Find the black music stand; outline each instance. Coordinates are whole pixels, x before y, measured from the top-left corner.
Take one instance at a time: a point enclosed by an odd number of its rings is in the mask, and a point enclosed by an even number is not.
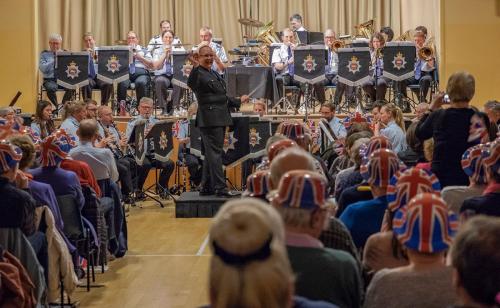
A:
[[[145,147],[145,143],[148,140],[145,138],[145,134],[146,120],[138,120],[135,124],[133,128],[127,143],[135,148],[134,157],[136,161],[137,165],[142,166],[146,154]],[[145,189],[144,190],[141,186],[140,191],[147,197],[155,201],[163,208],[164,206],[162,202],[151,194],[149,192],[149,188]],[[157,180],[156,173],[155,175],[155,183]]]
[[[416,48],[414,42],[388,42],[384,48],[384,53],[383,57],[384,63],[384,67],[383,76],[389,79],[393,80],[393,88],[395,92],[394,99],[394,103],[403,110],[409,102],[405,100],[404,94],[400,92],[401,87],[400,84],[405,80],[414,76],[414,68],[416,57]]]
[[[308,120],[308,109],[312,108],[314,113],[314,107],[311,92],[312,92],[310,86],[317,83],[322,82],[325,78],[325,67],[326,63],[324,46],[314,45],[309,45],[307,46],[299,46],[293,51],[294,63],[294,80],[305,84],[304,102],[303,105],[305,108],[305,119]]]
[[[357,48],[340,48],[338,51],[339,62],[338,75],[338,82],[345,84],[349,86],[356,87],[355,93],[356,105],[362,107],[362,97],[361,88],[362,84],[370,80],[369,72],[370,62],[371,62],[369,48],[365,47],[359,47]],[[345,101],[346,110],[342,110],[343,106],[337,105],[337,112],[342,111],[348,113],[349,111],[349,99]]]
[[[173,74],[172,81],[173,86],[176,86],[184,89],[185,93],[183,100],[184,104],[179,104],[185,109],[186,113],[190,105],[194,100],[192,90],[188,87],[187,82],[189,76],[193,67],[193,65],[189,59],[189,52],[185,51],[172,51]]]

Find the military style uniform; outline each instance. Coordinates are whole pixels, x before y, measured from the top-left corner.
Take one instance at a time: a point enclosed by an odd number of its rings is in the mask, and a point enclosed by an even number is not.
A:
[[[89,59],[89,84],[82,88],[83,94],[84,99],[92,98],[92,89],[96,88],[101,90],[101,105],[106,105],[110,98],[113,91],[113,85],[104,81],[97,79],[98,66],[94,58],[90,56]],[[97,50],[97,48],[94,49]]]
[[[133,81],[135,85],[136,94],[138,102],[143,96],[148,96],[149,90],[150,77],[148,69],[144,65],[143,63],[134,58],[132,63],[129,66],[129,80],[122,81],[118,85],[118,92],[117,90],[118,101],[125,100],[127,95],[127,90]],[[138,53],[142,53],[146,59],[151,57],[149,52],[138,44],[135,48]]]

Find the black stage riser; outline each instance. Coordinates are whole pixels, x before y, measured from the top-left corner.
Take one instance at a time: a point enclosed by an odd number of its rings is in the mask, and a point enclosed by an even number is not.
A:
[[[231,198],[212,196],[199,196],[199,192],[183,192],[180,196],[175,202],[175,208],[176,218],[191,218],[202,217],[206,218],[215,216],[215,215],[222,205]]]

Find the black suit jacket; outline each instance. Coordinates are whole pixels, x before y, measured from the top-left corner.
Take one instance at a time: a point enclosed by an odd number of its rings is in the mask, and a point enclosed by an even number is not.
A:
[[[198,102],[198,109],[195,124],[199,128],[209,127],[232,126],[232,121],[229,109],[231,107],[238,107],[241,103],[238,99],[228,98],[226,92],[226,85],[224,79],[216,72],[212,70],[208,70],[201,66],[199,66],[194,68],[191,72],[187,82],[188,85],[196,95]]]

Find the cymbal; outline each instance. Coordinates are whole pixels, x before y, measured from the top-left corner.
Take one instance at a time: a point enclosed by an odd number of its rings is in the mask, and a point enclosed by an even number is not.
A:
[[[239,22],[240,23],[247,26],[256,27],[261,27],[265,24],[257,20],[249,18],[242,18],[238,20]]]
[[[117,41],[116,39],[114,43],[118,45],[128,45],[128,43],[126,39],[118,39]]]

